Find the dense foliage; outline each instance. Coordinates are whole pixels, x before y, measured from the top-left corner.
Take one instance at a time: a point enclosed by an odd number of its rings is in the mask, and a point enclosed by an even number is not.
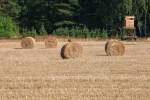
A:
[[[117,34],[118,29],[123,27],[123,20],[126,15],[132,15],[136,16],[136,30],[138,35],[141,36],[146,36],[150,35],[150,1],[148,0],[0,0],[0,16],[8,16],[12,18],[14,22],[16,22],[19,27],[20,33],[22,33],[22,35],[29,34],[27,33],[31,34],[33,33],[37,35],[41,35],[46,33],[50,34],[54,33],[54,34],[59,30],[63,28],[63,29],[74,30],[74,34],[80,34],[75,32],[79,31],[84,30],[86,26],[90,32],[97,30],[101,30],[101,31],[103,35],[103,30],[107,31],[104,33],[109,34],[116,32]],[[95,32],[93,36],[96,36],[97,32]],[[70,33],[65,33],[61,35],[68,34]],[[84,33],[88,35],[90,33]]]
[[[0,37],[14,38],[18,35],[18,29],[16,25],[12,20],[10,17],[6,17],[0,16]]]

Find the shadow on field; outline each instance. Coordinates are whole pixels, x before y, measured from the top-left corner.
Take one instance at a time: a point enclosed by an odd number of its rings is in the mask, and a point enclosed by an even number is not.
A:
[[[100,54],[95,56],[105,56],[106,57],[108,55],[104,54]]]
[[[130,44],[126,43],[123,45],[138,45],[134,43],[128,43]]]
[[[84,44],[81,46],[98,46],[98,44]]]
[[[16,49],[24,49],[22,48],[13,48]]]

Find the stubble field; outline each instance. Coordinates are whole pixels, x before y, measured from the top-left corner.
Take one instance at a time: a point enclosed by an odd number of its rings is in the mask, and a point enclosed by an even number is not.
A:
[[[79,42],[83,47],[84,52],[81,58],[74,59],[64,60],[60,57],[60,50],[64,43],[65,42],[59,42],[58,48],[50,49],[46,49],[43,42],[37,42],[35,49],[20,49],[20,41],[0,41],[0,100],[149,100],[150,98],[150,42],[124,42],[126,49],[126,54],[121,57],[112,57],[106,56],[104,49],[105,41],[97,41]]]

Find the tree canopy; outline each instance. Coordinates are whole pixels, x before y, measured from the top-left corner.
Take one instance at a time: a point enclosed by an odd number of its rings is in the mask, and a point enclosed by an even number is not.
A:
[[[136,22],[137,20],[138,25],[144,29],[146,34],[150,34],[150,1],[148,0],[0,0],[0,15],[3,16],[8,16],[13,18],[13,19],[19,26],[20,31],[24,30],[24,29],[28,30],[32,30],[33,28],[38,32],[40,32],[40,29],[44,27],[46,29],[47,33],[51,33],[58,28],[61,27],[85,26],[91,30],[94,29],[103,29],[108,30],[110,26],[112,30],[113,29],[118,26],[121,27],[123,26],[123,20],[125,16],[131,15],[136,17]]]

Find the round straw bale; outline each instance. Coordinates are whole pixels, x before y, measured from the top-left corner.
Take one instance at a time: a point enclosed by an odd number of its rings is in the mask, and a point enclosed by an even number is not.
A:
[[[22,48],[26,49],[30,49],[34,48],[35,44],[35,39],[31,37],[26,37],[22,39],[21,44]]]
[[[61,54],[62,58],[67,59],[80,57],[82,55],[83,49],[81,45],[77,43],[75,43],[71,42],[66,44],[62,47],[61,52]]]
[[[72,41],[69,37],[68,42],[72,42]]]
[[[147,41],[150,41],[150,38],[147,38]]]
[[[119,41],[118,40],[112,39],[110,40],[108,40],[105,45],[105,51],[107,55],[109,53],[109,49],[107,48],[109,48],[111,43],[115,41]]]
[[[45,40],[45,44],[46,48],[56,48],[58,44],[58,42],[57,38],[52,36],[48,36]]]
[[[121,56],[125,54],[125,47],[123,43],[117,40],[111,40],[107,41],[107,42],[105,46],[105,51],[108,56]]]

